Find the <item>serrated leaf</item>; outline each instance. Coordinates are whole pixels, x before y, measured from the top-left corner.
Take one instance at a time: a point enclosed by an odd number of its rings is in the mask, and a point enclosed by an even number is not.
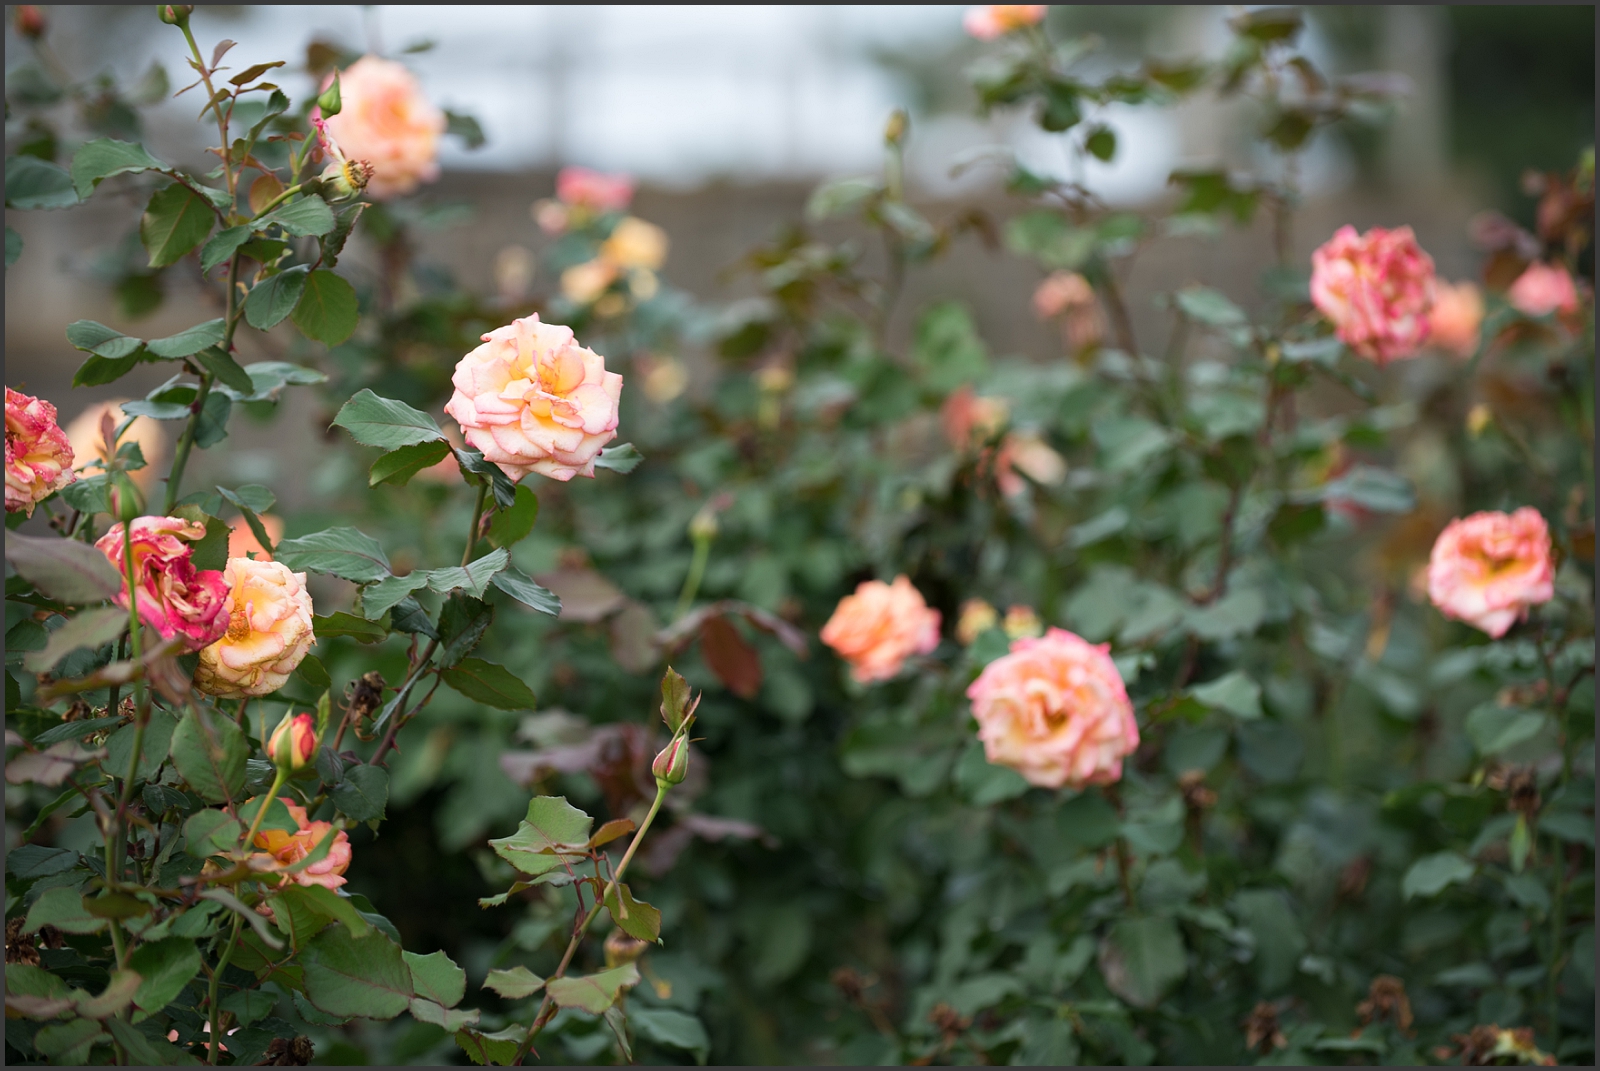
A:
[[[5,202],[8,207],[25,210],[62,208],[76,205],[80,200],[69,173],[54,163],[29,155],[8,157],[5,162]]]
[[[351,336],[359,322],[359,302],[352,286],[343,278],[330,271],[319,269],[310,273],[293,313],[293,321],[307,337],[321,342],[330,347],[339,345]]]
[[[375,486],[385,483],[406,484],[417,473],[442,461],[450,454],[451,448],[447,441],[440,439],[401,447],[383,455],[372,466],[369,477],[369,486]],[[494,531],[492,527],[488,537],[494,542]],[[497,514],[496,521],[502,516]],[[497,546],[505,544],[495,542]]]
[[[497,510],[490,524],[487,537],[493,546],[508,548],[527,536],[535,525],[539,510],[539,499],[529,487],[518,485],[515,492],[515,501],[510,507]]]
[[[76,348],[103,358],[114,360],[126,358],[136,353],[142,345],[141,339],[131,337],[97,322],[89,320],[79,320],[66,327],[66,339]]]
[[[306,196],[280,207],[267,216],[254,222],[256,230],[264,230],[271,225],[280,226],[289,234],[299,237],[324,235],[333,230],[336,222],[332,211],[322,197]]]
[[[413,592],[428,585],[429,577],[427,570],[419,570],[403,577],[388,576],[362,589],[361,608],[364,616],[371,620],[380,618]]]
[[[640,1006],[631,1008],[628,1013],[628,1023],[633,1026],[640,1036],[659,1045],[664,1045],[691,1053],[700,1063],[704,1063],[710,1048],[709,1038],[701,1021],[694,1015],[673,1008]]]
[[[74,156],[71,167],[72,180],[80,198],[87,198],[101,181],[115,175],[165,169],[165,165],[153,157],[140,145],[102,137],[90,142],[81,147]]]
[[[618,967],[589,976],[572,976],[551,979],[546,982],[546,991],[557,1005],[564,1008],[574,1008],[598,1015],[614,1004],[621,990],[637,984],[640,978],[636,964],[629,963]]]
[[[595,468],[607,469],[625,474],[634,470],[645,458],[631,442],[611,447],[603,448],[600,455],[595,461]]]
[[[237,723],[223,715],[214,715],[199,707],[190,707],[179,722],[170,746],[170,754],[179,773],[193,790],[208,802],[221,803],[237,798],[244,788],[249,747],[244,732]]]
[[[497,506],[502,509],[511,507],[515,502],[515,482],[497,465],[487,460],[481,452],[471,447],[453,449],[459,466],[464,474],[484,477],[490,480],[491,491]],[[468,479],[474,483],[481,482]]]
[[[45,890],[29,909],[23,929],[23,933],[32,933],[44,926],[53,926],[67,933],[85,934],[98,932],[107,926],[107,919],[90,914],[83,905],[83,899],[76,887],[58,887]],[[6,974],[9,983],[11,968],[8,964]]]
[[[479,1009],[461,1009],[447,1008],[431,1000],[416,996],[410,1003],[409,1009],[412,1016],[419,1021],[441,1027],[448,1031],[454,1031],[478,1024],[480,1017]]]
[[[28,652],[23,659],[23,667],[34,674],[50,672],[66,655],[83,648],[95,649],[114,640],[128,628],[129,612],[119,607],[104,607],[87,610],[68,620],[66,624],[50,633],[48,641],[42,650]]]
[[[494,550],[464,567],[448,567],[428,571],[428,585],[430,589],[441,594],[447,594],[456,590],[465,590],[475,598],[481,598],[494,576],[506,568],[509,562],[509,552],[503,548]]]
[[[216,219],[215,212],[210,202],[183,184],[175,183],[154,193],[140,222],[140,237],[148,253],[150,267],[162,267],[176,262],[206,239]]]
[[[319,885],[285,884],[274,896],[274,904],[289,902],[304,913],[314,913],[327,920],[341,924],[353,939],[364,937],[372,931],[372,926],[348,899],[331,890]]]
[[[438,663],[442,668],[455,665],[475,648],[493,619],[493,608],[480,600],[457,592],[448,598],[440,614],[439,629],[442,645]]]
[[[443,439],[443,434],[432,417],[402,402],[382,397],[365,388],[356,393],[341,409],[333,421],[333,425],[345,427],[357,442],[390,450],[409,445]]]
[[[195,813],[184,823],[185,851],[190,855],[201,859],[231,851],[238,845],[244,831],[239,821],[221,810],[205,809]]]
[[[201,272],[208,273],[218,265],[230,260],[234,253],[253,237],[253,228],[247,225],[239,225],[224,229],[209,239],[201,249]]]
[[[660,911],[652,905],[634,899],[626,884],[619,884],[606,896],[605,905],[614,923],[626,933],[638,939],[654,942],[659,939],[661,919]]]
[[[562,864],[563,860],[585,850],[593,820],[589,815],[570,805],[564,797],[541,797],[531,800],[526,817],[519,823],[518,830],[509,837],[494,839],[489,842],[496,853],[526,874],[540,875]],[[572,855],[564,856],[561,849],[572,849]]]
[[[292,312],[301,298],[309,271],[307,265],[297,265],[273,275],[259,283],[251,290],[244,304],[244,316],[251,326],[265,331],[278,324]]]
[[[319,640],[342,636],[348,636],[362,643],[376,643],[386,638],[389,631],[381,622],[372,622],[340,611],[330,615],[313,617],[314,634]]]
[[[296,571],[308,570],[336,576],[358,583],[369,583],[390,575],[390,563],[377,541],[354,528],[335,527],[305,536],[280,542],[274,558]]]
[[[525,966],[518,966],[508,969],[493,969],[489,971],[482,986],[491,990],[508,1000],[516,1000],[526,998],[544,987],[544,979],[534,974]]]
[[[5,558],[15,571],[42,593],[64,604],[77,605],[100,602],[114,597],[123,590],[123,577],[101,551],[86,544],[57,537],[35,537],[9,531],[5,538]]]
[[[480,1065],[506,1065],[512,1060],[526,1035],[527,1028],[515,1024],[494,1033],[485,1033],[469,1028],[462,1028],[455,1035],[456,1043],[474,1063]]]
[[[190,356],[210,346],[220,346],[225,336],[225,323],[220,318],[200,324],[168,337],[150,340],[146,345],[147,349],[157,357],[175,359]]]
[[[361,1017],[390,1020],[408,1009],[413,994],[410,972],[397,945],[382,933],[372,932],[361,938],[354,937],[343,927],[331,927],[318,934],[303,951],[305,995],[312,1005],[325,1013],[343,1018]]]
[[[1467,734],[1481,755],[1491,755],[1506,750],[1534,737],[1546,723],[1546,717],[1543,713],[1512,707],[1502,707],[1495,703],[1485,703],[1473,709],[1466,719]]]
[[[330,797],[337,809],[359,823],[384,818],[389,789],[387,772],[380,766],[360,764],[346,769],[344,779],[331,790]]]
[[[453,1008],[465,995],[466,973],[442,950],[425,956],[407,951],[402,955],[410,972],[414,994],[420,998],[431,1001],[445,1008]]]
[[[441,677],[444,682],[465,697],[499,709],[512,710],[532,710],[537,704],[536,697],[529,687],[504,667],[476,658],[467,658],[454,667],[442,671]]]
[[[137,1022],[164,1009],[199,972],[201,964],[200,954],[193,940],[182,937],[170,937],[141,945],[128,957],[128,967],[141,978],[131,1001],[140,1009],[131,1020]]]
[[[509,567],[493,575],[492,585],[533,609],[554,616],[559,616],[561,609],[560,599],[552,592],[537,583],[514,567]]]

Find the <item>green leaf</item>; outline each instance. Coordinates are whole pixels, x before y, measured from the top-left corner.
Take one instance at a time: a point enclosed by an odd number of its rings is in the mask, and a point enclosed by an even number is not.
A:
[[[140,145],[107,138],[101,138],[83,145],[75,154],[71,166],[72,180],[80,198],[87,198],[102,180],[116,175],[166,169],[164,165],[153,157]]]
[[[253,393],[254,388],[253,382],[250,376],[233,358],[219,347],[209,347],[196,352],[193,356],[196,362],[218,382],[243,394]]]
[[[704,1026],[696,1016],[671,1008],[638,1006],[630,1009],[627,1018],[629,1023],[641,1037],[658,1044],[688,1052],[700,1063],[705,1064],[711,1044]]]
[[[1021,796],[1033,786],[1017,772],[1010,768],[989,763],[982,747],[974,742],[970,744],[957,763],[954,772],[955,781],[975,806],[987,806]]]
[[[1189,286],[1177,292],[1176,299],[1179,308],[1192,320],[1212,326],[1223,327],[1240,326],[1248,322],[1244,312],[1222,293],[1212,288],[1200,286]]]
[[[335,527],[294,539],[287,539],[280,542],[273,557],[295,571],[307,570],[336,576],[358,583],[369,583],[390,575],[390,563],[377,541],[354,528]]]
[[[211,714],[201,707],[191,707],[185,713],[172,737],[170,753],[178,772],[195,792],[208,802],[221,803],[237,798],[245,786],[246,764],[250,750],[246,736],[238,724],[225,716]]]
[[[634,899],[626,884],[619,884],[606,896],[605,905],[615,925],[629,935],[641,940],[655,942],[659,940],[661,921],[660,911],[650,904]]]
[[[468,474],[468,482],[476,485],[482,481],[472,479],[473,475],[489,478],[492,493],[497,506],[502,509],[511,507],[515,501],[515,484],[498,465],[488,461],[479,450],[471,447],[453,449],[459,466],[464,474]]]
[[[307,265],[297,265],[273,275],[259,283],[251,290],[244,304],[244,315],[250,325],[260,330],[266,330],[278,324],[294,310],[302,295],[309,270]]]
[[[1293,980],[1308,944],[1286,895],[1280,889],[1242,889],[1230,901],[1231,908],[1255,938],[1255,966],[1258,983],[1264,995],[1273,995],[1287,988]]]
[[[201,250],[201,267],[203,273],[208,273],[218,265],[228,261],[238,249],[252,238],[253,228],[245,224],[226,228],[210,238]]]
[[[1393,472],[1357,463],[1339,477],[1319,487],[1295,496],[1297,500],[1329,501],[1336,500],[1351,503],[1373,512],[1404,514],[1415,508],[1416,500],[1411,484],[1405,477]]]
[[[222,810],[205,809],[195,813],[184,823],[185,851],[190,855],[201,859],[231,851],[238,846],[244,830],[239,822]]]
[[[369,621],[343,612],[337,612],[327,616],[314,616],[313,621],[314,634],[319,640],[342,636],[348,636],[362,643],[373,643],[380,642],[388,636],[389,630],[381,623]]]
[[[123,589],[123,577],[100,550],[86,544],[57,537],[35,537],[9,531],[4,540],[5,558],[14,570],[43,594],[64,604],[79,605],[104,601],[118,595]]]
[[[177,507],[172,511],[174,515],[199,524],[205,528],[205,533],[201,538],[190,543],[192,564],[198,569],[221,570],[226,566],[228,541],[231,528],[218,518],[203,511],[198,505],[188,504]]]
[[[425,570],[419,570],[403,577],[386,577],[361,589],[361,606],[363,614],[371,621],[380,618],[414,591],[427,586],[429,581],[429,573]]]
[[[589,976],[573,976],[551,979],[546,983],[546,990],[553,1001],[560,1007],[578,1009],[599,1015],[614,1004],[621,990],[635,985],[640,980],[636,964],[629,963]]]
[[[305,995],[312,1005],[325,1013],[342,1018],[361,1017],[376,1019],[391,1019],[407,1010],[413,994],[410,972],[397,945],[383,934],[374,932],[360,938],[353,937],[345,927],[332,927],[315,936],[303,953]]]
[[[67,871],[78,865],[79,855],[74,849],[54,848],[23,843],[5,856],[6,877],[26,881]]]
[[[1547,722],[1544,714],[1515,707],[1503,707],[1491,702],[1479,705],[1470,712],[1466,720],[1467,734],[1481,755],[1493,755],[1533,738]]]
[[[293,312],[293,321],[307,337],[321,342],[330,347],[338,345],[350,337],[359,322],[359,303],[353,287],[343,278],[330,271],[320,269],[309,273],[302,295]]]
[[[493,969],[489,971],[482,987],[492,990],[507,1000],[517,1000],[526,998],[544,987],[544,979],[534,974],[526,966],[518,966],[508,969]]]
[[[75,190],[71,177],[66,170],[55,164],[30,155],[20,155],[5,159],[5,202],[8,207],[25,210],[62,208],[78,204],[80,199]]]
[[[306,196],[280,207],[267,216],[253,223],[256,230],[263,230],[272,225],[280,226],[289,234],[297,237],[320,236],[328,233],[335,228],[335,218],[327,203],[318,196]]]
[[[603,448],[600,455],[594,462],[596,468],[612,470],[623,474],[630,473],[645,459],[632,443],[624,443],[616,446]]]
[[[136,352],[142,344],[141,340],[126,335],[95,321],[79,320],[66,327],[66,337],[75,348],[102,357],[114,360],[124,358]]]
[[[384,483],[405,484],[420,471],[437,464],[450,454],[451,448],[447,441],[440,439],[404,446],[383,455],[373,464],[369,477],[369,486],[376,486]],[[492,524],[488,538],[498,546],[507,545],[496,541],[494,528]],[[505,514],[503,510],[494,520],[497,524]],[[535,512],[538,503],[535,498]]]
[[[384,818],[389,789],[387,771],[379,766],[360,764],[347,769],[344,779],[330,791],[331,798],[337,809],[359,823]]]
[[[913,349],[913,357],[929,388],[941,393],[946,393],[980,378],[988,368],[987,351],[975,328],[968,310],[958,302],[944,301],[933,306],[918,320]]]
[[[805,210],[807,218],[815,222],[854,211],[882,192],[883,184],[874,178],[856,177],[827,181],[818,186],[809,197]]]
[[[519,485],[516,489],[513,506],[496,511],[486,535],[493,546],[508,548],[527,536],[533,530],[539,511],[539,499],[529,487]]]
[[[151,268],[173,264],[206,239],[216,218],[215,211],[209,201],[184,185],[175,183],[156,192],[152,197],[141,220],[140,237],[148,253]]]
[[[200,324],[168,337],[149,341],[145,346],[155,356],[168,359],[175,359],[190,356],[210,346],[220,346],[225,336],[225,322],[219,318]]]
[[[141,945],[128,957],[128,965],[141,979],[132,1001],[141,1011],[132,1018],[137,1022],[164,1009],[199,972],[201,964],[199,952],[193,940],[181,937],[171,937]]]
[[[293,833],[299,830],[299,824],[281,799],[262,795],[255,798],[237,808],[238,819],[243,826],[248,827],[254,824],[256,815],[265,805],[266,811],[259,826],[259,830],[276,829]]]
[[[390,450],[409,445],[443,439],[443,434],[432,417],[402,402],[382,397],[365,388],[356,393],[339,411],[332,424],[346,428],[357,442]]]
[[[538,584],[514,567],[509,567],[493,575],[492,585],[533,609],[554,616],[559,616],[561,609],[560,599],[552,592]]]
[[[356,224],[364,211],[369,206],[364,202],[358,202],[336,212],[336,224],[333,230],[319,239],[323,266],[331,269],[335,267]]]
[[[475,657],[464,660],[456,666],[442,671],[441,677],[446,684],[465,697],[499,709],[512,710],[531,710],[537,705],[536,697],[529,687],[504,667]]]
[[[495,550],[464,567],[448,567],[428,571],[428,585],[430,589],[441,594],[447,594],[458,589],[467,591],[475,598],[481,598],[493,577],[506,568],[509,562],[509,552],[503,548]]]
[[[50,633],[48,641],[42,650],[28,652],[23,659],[23,667],[31,673],[45,673],[51,671],[68,654],[83,648],[95,649],[114,640],[127,630],[129,617],[128,611],[119,607],[104,607],[84,611],[68,620],[66,624]]]
[[[1435,896],[1451,884],[1468,881],[1475,873],[1475,864],[1457,851],[1443,851],[1420,858],[1409,867],[1402,879],[1401,889],[1404,899]]]
[[[691,698],[691,690],[685,678],[669,665],[663,675],[659,685],[662,697],[660,712],[669,731],[674,737],[678,734],[688,710],[688,706]]]
[[[34,1047],[41,1054],[53,1058],[53,1062],[68,1064],[86,1064],[90,1048],[96,1039],[104,1039],[103,1025],[94,1019],[79,1018],[65,1022],[50,1023],[39,1030],[33,1040]]]
[[[1117,145],[1116,133],[1108,127],[1102,126],[1097,126],[1088,133],[1085,142],[1085,147],[1089,153],[1099,160],[1109,162],[1115,156]]]
[[[221,1000],[223,1010],[232,1013],[240,1027],[247,1027],[271,1014],[280,998],[275,992],[256,990],[239,990]]]
[[[1192,688],[1192,695],[1201,702],[1213,708],[1224,710],[1241,719],[1253,719],[1262,717],[1260,701],[1261,687],[1243,671],[1235,670],[1215,680]]]
[[[493,618],[493,608],[481,601],[456,591],[448,598],[441,612],[439,626],[442,649],[438,662],[441,667],[455,666],[476,647]]]
[[[5,267],[8,269],[16,263],[24,247],[24,243],[20,233],[8,225],[5,228]]]
[[[1070,84],[1053,80],[1045,86],[1044,105],[1040,112],[1038,122],[1045,131],[1062,132],[1077,124],[1081,118],[1078,88]]]
[[[232,401],[228,395],[218,390],[213,390],[206,398],[196,425],[195,444],[204,450],[225,438],[227,434],[226,425],[231,411]]]
[[[531,800],[526,817],[512,836],[490,840],[490,846],[504,859],[529,875],[540,875],[562,863],[561,849],[583,850],[587,843],[593,820],[589,815],[571,806],[564,797],[541,797]]]
[[[433,1002],[446,1008],[453,1008],[465,994],[466,974],[445,952],[439,951],[425,956],[410,952],[403,952],[403,958],[410,972],[413,991],[416,996]]]
[[[271,489],[259,484],[247,484],[232,490],[219,485],[216,490],[229,502],[242,510],[247,509],[259,514],[269,511],[276,503],[276,495]]]
[[[142,742],[142,752],[135,778],[151,779],[166,760],[172,735],[176,728],[176,717],[166,711],[157,709],[150,712]],[[138,735],[136,725],[128,724],[117,730],[104,743],[108,753],[104,762],[105,768],[124,776],[133,762],[133,744]]]
[[[410,1002],[409,1009],[413,1018],[421,1022],[441,1027],[448,1031],[455,1031],[478,1023],[480,1016],[479,1009],[449,1009],[431,1000],[417,997]]]
[[[76,887],[56,887],[45,890],[28,911],[23,932],[32,933],[44,926],[49,925],[68,933],[85,934],[97,932],[107,926],[107,920],[92,914],[85,909],[82,897]],[[8,964],[7,973],[8,983],[12,966]]]
[[[330,921],[342,924],[352,938],[361,938],[370,933],[372,926],[349,900],[334,891],[319,885],[304,886],[296,884],[288,884],[276,893],[273,901],[275,905],[287,901],[294,905],[292,909],[317,914]]]
[[[447,124],[446,133],[463,139],[466,149],[476,149],[485,144],[486,140],[480,125],[475,117],[446,110],[445,115]]]
[[[495,1033],[485,1033],[469,1028],[461,1028],[455,1035],[456,1043],[474,1063],[480,1065],[508,1065],[515,1055],[527,1033],[527,1028],[514,1024]]]
[[[1122,918],[1114,924],[1100,945],[1099,956],[1100,971],[1110,989],[1128,1003],[1140,1008],[1153,1008],[1169,988],[1187,973],[1187,962],[1182,937],[1174,920],[1164,917]]]

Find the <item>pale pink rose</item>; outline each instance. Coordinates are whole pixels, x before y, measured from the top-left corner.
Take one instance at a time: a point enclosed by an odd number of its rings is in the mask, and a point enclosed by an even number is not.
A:
[[[411,193],[422,182],[430,182],[438,177],[438,142],[448,126],[444,113],[425,98],[416,77],[402,64],[368,54],[339,74],[342,105],[340,113],[326,120],[326,127],[347,159],[364,162],[373,169],[365,190],[370,197],[380,200]]]
[[[1483,299],[1477,287],[1468,280],[1454,285],[1440,280],[1436,285],[1435,301],[1430,314],[1430,341],[1437,347],[1464,358],[1470,357],[1477,351],[1480,341],[1480,331],[1484,313]]]
[[[1563,267],[1535,261],[1519,276],[1508,290],[1507,295],[1512,305],[1525,315],[1532,317],[1542,317],[1556,312],[1567,314],[1577,311],[1579,298],[1572,277]]]
[[[283,686],[314,643],[311,595],[305,586],[305,573],[294,573],[281,563],[243,557],[230,558],[223,575],[230,586],[226,634],[201,651],[194,681],[199,690],[220,698],[242,698],[266,695]]]
[[[1031,784],[1052,788],[1114,783],[1122,777],[1122,760],[1137,748],[1140,737],[1131,702],[1106,645],[1092,645],[1070,632],[1052,627],[1041,637],[1015,639],[1008,654],[989,664],[967,690],[988,762],[1016,769]]]
[[[599,213],[625,210],[631,202],[635,188],[632,178],[623,174],[609,174],[577,166],[562,168],[557,177],[557,198],[568,205]]]
[[[74,454],[67,436],[57,424],[55,407],[50,403],[7,388],[5,392],[5,508],[8,513],[22,511],[30,517],[37,503],[75,480],[73,469]]]
[[[963,19],[963,27],[969,35],[981,40],[991,40],[1011,32],[1040,23],[1045,16],[1047,5],[983,5],[968,8]]]
[[[248,864],[252,870],[269,875],[295,864],[307,857],[334,828],[331,823],[321,821],[309,822],[306,810],[287,797],[279,797],[300,828],[296,833],[274,829],[259,831],[253,840],[253,846],[264,851],[251,855]],[[347,834],[342,830],[337,830],[331,848],[323,859],[295,873],[281,876],[303,886],[320,885],[329,889],[337,889],[348,881],[343,875],[350,865],[352,854]]]
[[[121,407],[128,399],[115,399],[92,405],[75,417],[64,429],[72,446],[76,470],[81,472],[92,463],[108,464],[114,454],[107,452],[102,431],[104,417],[109,414],[114,428],[120,427],[127,418]],[[146,466],[127,474],[137,487],[147,493],[161,474],[161,467],[166,455],[167,440],[159,422],[147,417],[140,416],[133,419],[115,444],[120,447],[130,442],[138,444]]]
[[[1032,301],[1035,314],[1042,320],[1048,320],[1060,315],[1071,308],[1093,304],[1095,300],[1092,288],[1084,276],[1076,272],[1056,271],[1043,280],[1035,290]]]
[[[853,677],[861,683],[890,679],[898,674],[907,656],[930,653],[939,643],[940,613],[928,607],[924,599],[906,576],[900,574],[891,585],[875,580],[861,583],[854,594],[843,598],[819,635],[822,642],[836,650],[850,665]]]
[[[203,648],[220,638],[229,628],[229,584],[221,570],[196,570],[189,541],[204,538],[206,526],[177,517],[144,516],[132,521],[132,550],[138,617],[167,640],[180,634],[190,651]],[[95,543],[120,573],[124,573],[124,525],[119,522]],[[128,604],[127,581],[115,601],[125,608]]]
[[[1435,278],[1433,261],[1417,244],[1410,226],[1393,229],[1373,228],[1361,236],[1347,224],[1312,254],[1311,296],[1316,307],[1335,324],[1337,336],[1361,356],[1383,365],[1391,360],[1414,356],[1429,337],[1429,315],[1434,295]]]
[[[1438,537],[1431,553],[1427,577],[1429,599],[1445,616],[1466,622],[1495,638],[1499,638],[1532,607],[1552,599],[1554,570],[1549,531],[1543,516],[1533,507],[1523,507],[1510,514],[1488,511],[1453,520]]]
[[[564,482],[577,475],[591,476],[601,448],[616,437],[622,376],[606,370],[603,358],[577,343],[569,327],[543,324],[535,314],[482,335],[483,344],[462,358],[453,374],[454,395],[444,409],[461,425],[465,440],[515,481],[534,471]]]

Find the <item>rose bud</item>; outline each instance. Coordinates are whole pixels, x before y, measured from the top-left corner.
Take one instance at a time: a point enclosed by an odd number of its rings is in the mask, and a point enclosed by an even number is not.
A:
[[[689,747],[687,739],[681,735],[674,738],[655,758],[652,768],[658,787],[665,787],[681,783],[687,775],[689,756]]]
[[[48,26],[40,8],[35,5],[18,5],[14,10],[14,24],[19,34],[32,39],[37,39],[43,36]]]
[[[194,5],[158,5],[158,14],[160,21],[166,24],[182,26],[186,24],[193,10]]]
[[[309,713],[302,713],[286,718],[281,721],[269,740],[268,751],[279,769],[288,772],[298,770],[310,762],[316,751],[317,743],[313,719]]]

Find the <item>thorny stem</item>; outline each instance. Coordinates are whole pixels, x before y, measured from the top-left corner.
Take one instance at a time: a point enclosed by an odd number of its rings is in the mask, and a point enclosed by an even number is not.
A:
[[[563,977],[582,939],[607,899],[618,887],[628,866],[661,808],[669,786],[658,781],[655,800],[606,886],[581,922],[575,929],[556,971],[550,976],[550,980]],[[548,990],[548,979],[545,996],[525,1039],[519,1047],[511,1064],[518,1066],[531,1049],[538,1034],[553,1016],[554,1008]]]

